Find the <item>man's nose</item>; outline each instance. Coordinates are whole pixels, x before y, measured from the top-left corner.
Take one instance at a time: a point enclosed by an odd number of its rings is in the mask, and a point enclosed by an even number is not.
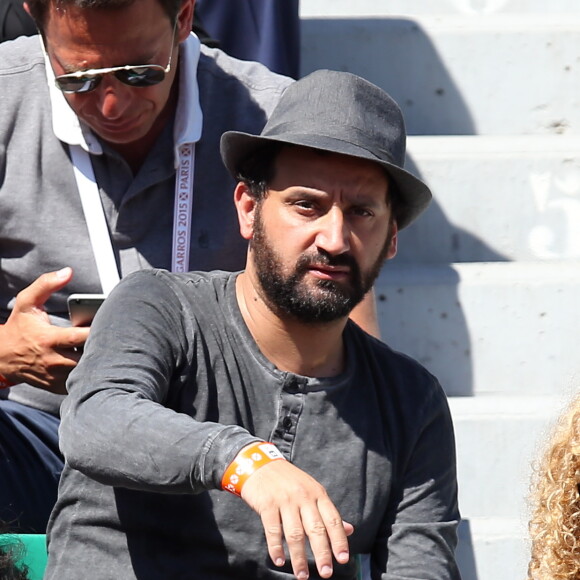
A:
[[[98,87],[94,90],[97,92],[98,106],[100,113],[104,119],[114,120],[122,117],[131,105],[132,99],[131,87],[126,86],[113,76],[109,74],[104,76]]]
[[[338,255],[346,252],[350,250],[350,230],[342,210],[334,206],[331,210],[318,220],[318,224],[319,230],[316,236],[316,243],[317,247],[332,255]]]

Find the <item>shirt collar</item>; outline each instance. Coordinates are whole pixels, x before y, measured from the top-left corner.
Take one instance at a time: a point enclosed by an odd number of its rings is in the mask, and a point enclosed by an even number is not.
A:
[[[199,89],[197,79],[197,70],[200,54],[200,40],[192,33],[180,46],[180,54],[179,65],[180,69],[178,101],[174,124],[175,166],[179,164],[181,145],[198,142],[201,136],[203,118],[199,99]],[[63,94],[56,86],[54,80],[55,76],[40,35],[39,36],[43,51],[52,112],[53,132],[58,139],[70,145],[80,145],[85,151],[95,154],[102,154],[102,147],[99,141],[89,127],[82,123],[67,102]]]

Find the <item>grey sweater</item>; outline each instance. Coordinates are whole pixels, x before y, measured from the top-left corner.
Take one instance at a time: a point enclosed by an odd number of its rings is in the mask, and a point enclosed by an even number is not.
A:
[[[312,378],[279,371],[262,355],[241,317],[235,294],[235,275],[221,272],[174,275],[161,271],[143,271],[130,275],[116,288],[97,315],[81,363],[70,376],[69,395],[62,406],[61,443],[66,460],[57,503],[49,525],[49,580],[76,580],[90,570],[91,578],[191,579],[291,578],[290,567],[278,570],[270,563],[259,517],[242,500],[218,489],[224,470],[240,448],[257,438],[274,442],[288,459],[323,483],[344,518],[356,528],[349,541],[353,554],[369,554],[373,579],[414,578],[439,580],[460,578],[453,557],[458,519],[454,440],[446,398],[436,379],[416,362],[393,351],[349,321],[344,335],[347,357],[345,373],[331,378]],[[334,579],[356,578],[354,557],[349,565],[335,567]],[[311,560],[311,578],[319,577]]]
[[[7,319],[17,293],[45,272],[71,266],[75,273],[73,281],[49,300],[46,307],[55,324],[68,325],[66,297],[73,292],[100,292],[101,288],[67,146],[56,138],[53,131],[44,60],[37,37],[25,38],[0,44],[0,324]],[[190,259],[192,269],[207,270],[213,269],[236,270],[244,266],[246,243],[240,236],[234,205],[232,201],[234,182],[223,166],[219,153],[219,139],[225,130],[259,132],[290,79],[270,72],[260,64],[239,61],[218,50],[202,46],[197,75],[203,119],[202,137],[196,148],[193,216]],[[168,125],[139,173],[133,176],[127,164],[113,151],[104,147],[105,153],[92,159],[121,275],[147,267],[170,268],[175,169],[174,164],[172,126]],[[10,398],[57,414],[61,397],[30,387],[11,388]]]

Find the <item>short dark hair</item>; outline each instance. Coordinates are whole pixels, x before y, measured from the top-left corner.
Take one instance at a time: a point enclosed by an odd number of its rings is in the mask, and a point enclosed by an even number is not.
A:
[[[51,4],[58,7],[65,6],[74,6],[81,9],[97,9],[112,10],[125,8],[133,4],[137,0],[27,0],[28,7],[39,31],[44,35],[44,27],[46,14]],[[171,22],[173,25],[177,17],[182,0],[157,0],[161,5]]]
[[[243,160],[239,168],[236,178],[246,184],[251,195],[259,201],[263,200],[266,195],[269,184],[275,176],[275,162],[280,152],[285,145],[277,143],[273,143],[259,149]]]
[[[268,187],[275,174],[275,162],[281,150],[285,147],[293,147],[293,145],[278,143],[274,143],[261,148],[254,152],[244,160],[240,165],[236,178],[246,184],[251,195],[258,201],[262,201],[266,195]],[[395,222],[397,222],[401,209],[400,197],[397,186],[395,182],[385,169],[385,173],[388,184],[388,192],[387,203],[390,209]],[[328,154],[331,152],[319,151],[320,154]]]

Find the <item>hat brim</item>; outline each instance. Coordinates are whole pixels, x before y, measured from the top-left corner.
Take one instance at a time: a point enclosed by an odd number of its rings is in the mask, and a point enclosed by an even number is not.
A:
[[[395,183],[400,200],[397,222],[399,231],[411,224],[428,206],[432,198],[431,192],[427,185],[410,173],[396,165],[378,158],[366,149],[351,143],[331,137],[320,135],[284,133],[283,138],[253,135],[246,133],[234,131],[229,131],[222,135],[220,143],[220,150],[223,162],[232,176],[236,179],[241,165],[250,155],[261,149],[273,144],[284,144],[297,145],[334,153],[346,155],[375,162],[383,167]]]

